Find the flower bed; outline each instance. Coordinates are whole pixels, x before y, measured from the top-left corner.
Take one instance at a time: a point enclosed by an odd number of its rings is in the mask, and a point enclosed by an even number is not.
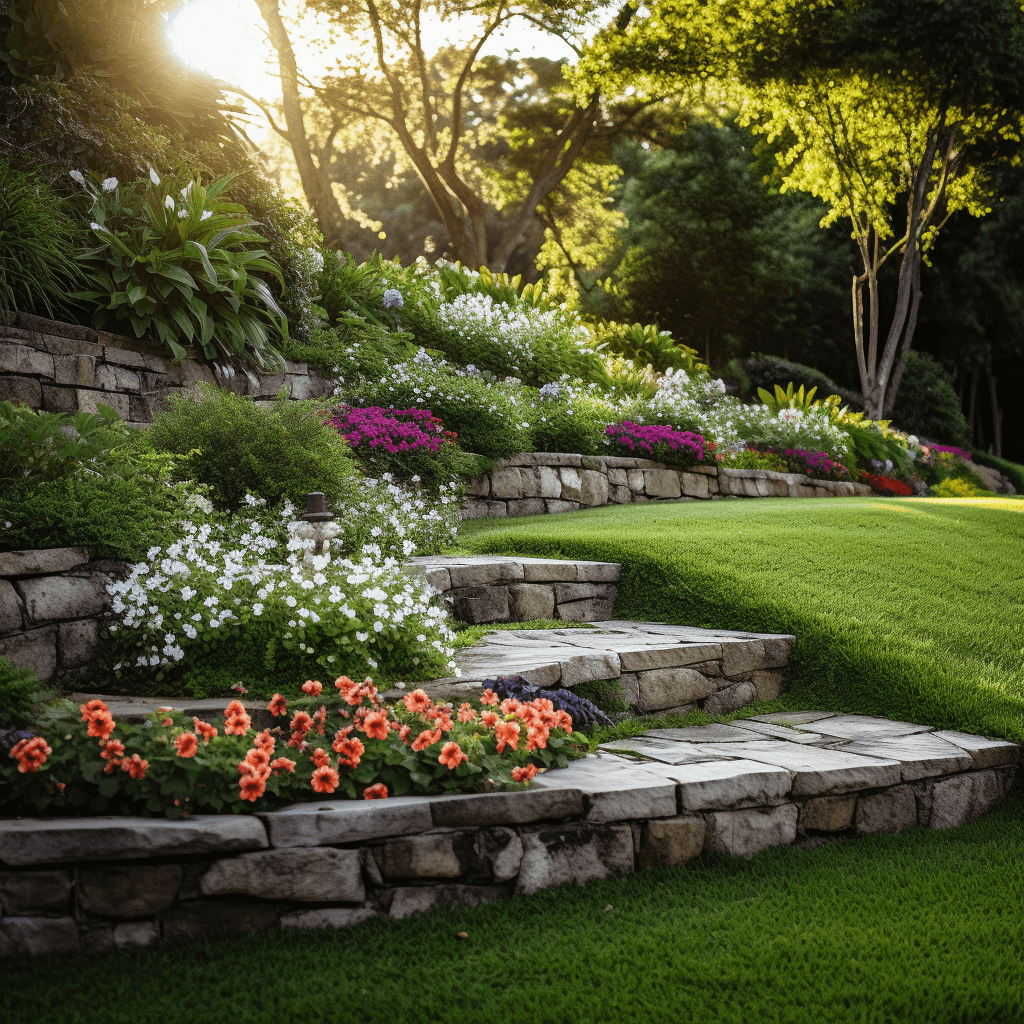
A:
[[[241,702],[228,703],[222,728],[167,708],[157,710],[140,725],[117,723],[104,701],[96,699],[80,706],[80,721],[59,717],[48,720],[39,736],[20,731],[7,735],[8,756],[0,761],[4,808],[8,813],[59,814],[142,812],[178,819],[199,812],[240,812],[267,808],[336,792],[350,798],[377,799],[395,795],[524,788],[540,768],[565,766],[574,754],[571,716],[542,697],[523,702],[513,697],[502,700],[488,688],[479,700],[463,702],[459,708],[433,703],[422,690],[414,690],[395,705],[384,704],[369,678],[361,684],[341,675],[325,696],[321,682],[307,679],[297,700],[275,694],[268,711],[288,724],[256,732]]]
[[[860,474],[860,481],[868,484],[875,490],[881,494],[888,496],[910,496],[913,492],[911,486],[899,480],[864,472]]]

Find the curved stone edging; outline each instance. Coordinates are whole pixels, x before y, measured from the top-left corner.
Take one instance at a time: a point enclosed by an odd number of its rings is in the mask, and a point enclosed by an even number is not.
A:
[[[326,798],[249,816],[201,816],[181,822],[139,818],[0,820],[0,956],[90,952],[245,935],[274,928],[344,927],[374,917],[403,918],[438,905],[477,904],[565,884],[628,874],[646,866],[679,866],[701,855],[752,855],[768,847],[919,827],[955,827],[982,815],[1009,792],[1021,748],[1012,743],[863,716],[805,712],[764,716],[730,725],[655,731],[538,777],[530,790],[352,802]],[[646,751],[649,760],[637,761],[624,750]]]

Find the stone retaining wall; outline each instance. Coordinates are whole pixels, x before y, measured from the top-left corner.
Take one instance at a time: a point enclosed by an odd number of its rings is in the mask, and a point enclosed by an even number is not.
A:
[[[112,599],[105,588],[112,577],[124,576],[129,564],[110,560],[90,562],[86,548],[61,548],[35,551],[0,552],[0,653],[16,664],[31,668],[41,680],[76,673],[86,668],[99,651],[101,627],[112,617]]]
[[[475,904],[529,894],[562,884],[629,874],[644,867],[681,865],[703,855],[751,855],[768,847],[915,827],[947,828],[978,818],[1009,791],[1017,747],[983,740],[978,750],[957,760],[964,769],[941,777],[942,769],[924,768],[928,779],[888,761],[846,756],[858,765],[829,772],[723,760],[678,766],[627,763],[609,754],[540,775],[526,792],[399,798],[366,802],[324,799],[250,816],[201,816],[180,822],[141,818],[0,820],[0,956],[111,951],[118,948],[242,936],[277,928],[343,927],[376,917],[404,918],[437,905]]]
[[[848,481],[815,480],[798,474],[700,465],[681,471],[647,459],[611,456],[592,457],[557,453],[526,453],[498,462],[494,470],[471,481],[463,518],[523,516],[572,511],[581,508],[659,500],[705,500],[726,497],[811,497],[866,496],[872,493],[870,486]]]
[[[328,385],[316,371],[303,363],[288,363],[284,373],[260,375],[248,370],[237,374],[230,368],[218,373],[193,349],[188,349],[191,357],[175,365],[166,350],[147,342],[18,313],[11,326],[0,323],[0,401],[9,400],[54,413],[96,412],[98,402],[113,407],[121,418],[135,425],[150,424],[168,393],[198,383],[217,384],[241,394],[270,400],[284,386],[294,400],[321,396],[328,392]]]

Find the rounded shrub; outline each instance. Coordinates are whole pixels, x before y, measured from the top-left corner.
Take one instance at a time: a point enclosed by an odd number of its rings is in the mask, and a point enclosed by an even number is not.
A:
[[[33,693],[41,688],[40,682],[31,670],[15,665],[5,657],[0,656],[0,729],[5,730],[14,728],[26,722],[31,714]],[[0,757],[4,752],[4,740],[0,737]]]
[[[962,447],[969,446],[970,430],[962,411],[960,402],[942,366],[928,354],[911,350],[904,354],[905,369],[897,394],[892,417],[894,424],[903,430],[947,444]]]
[[[325,423],[325,404],[314,401],[290,402],[282,393],[273,402],[258,404],[251,399],[209,386],[205,386],[170,396],[168,409],[158,414],[147,435],[156,450],[182,456],[174,471],[179,479],[190,479],[208,486],[214,503],[225,509],[238,509],[248,493],[275,505],[287,499],[300,504],[307,492],[322,491],[329,503],[343,496],[353,485],[358,471],[345,441]]]

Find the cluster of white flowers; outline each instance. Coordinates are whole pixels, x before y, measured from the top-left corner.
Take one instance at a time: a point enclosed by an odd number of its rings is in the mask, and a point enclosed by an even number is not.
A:
[[[107,585],[120,621],[111,628],[134,657],[133,669],[178,663],[205,641],[244,638],[255,644],[277,643],[330,673],[377,669],[381,650],[400,650],[405,663],[445,675],[456,672],[446,611],[427,582],[409,577],[391,551],[399,532],[407,533],[400,550],[408,555],[417,547],[410,533],[436,531],[452,534],[451,523],[421,502],[405,501],[390,518],[390,534],[381,529],[378,541],[364,544],[357,557],[343,557],[339,552],[351,538],[344,533],[332,542],[332,553],[316,556],[309,567],[302,564],[303,542],[296,537],[282,544],[283,528],[297,513],[288,503],[275,513],[276,521],[263,510],[260,498],[246,500],[260,514],[233,517],[225,522],[182,521],[180,538],[165,547],[151,547],[145,560],[133,566],[127,579]],[[397,503],[401,490],[388,484],[389,492]],[[411,525],[422,514],[432,526]]]

